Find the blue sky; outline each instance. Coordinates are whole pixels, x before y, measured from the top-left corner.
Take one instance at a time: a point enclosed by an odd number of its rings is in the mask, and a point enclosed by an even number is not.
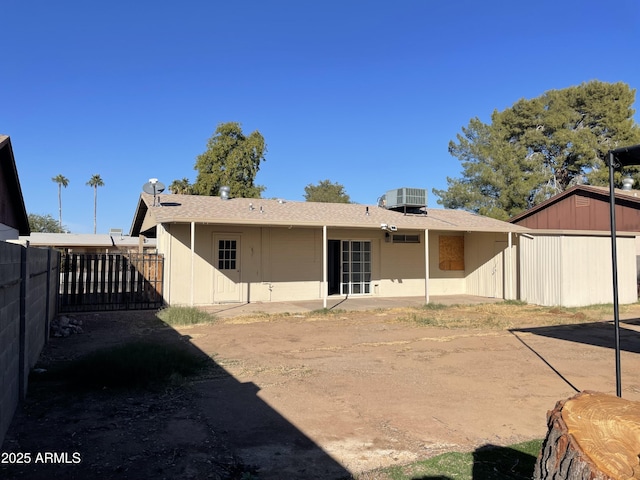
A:
[[[0,132],[11,136],[27,212],[58,217],[57,185],[50,179],[60,173],[69,179],[69,186],[62,191],[62,222],[74,233],[93,232],[93,190],[85,184],[93,174],[100,174],[106,185],[98,189],[98,233],[117,227],[129,232],[142,185],[154,177],[167,184],[184,177],[195,180],[194,163],[220,122],[241,122],[245,134],[259,129],[269,148],[256,181],[266,187],[263,197],[303,201],[304,187],[326,179],[343,184],[352,201],[372,205],[385,191],[401,187],[427,188],[430,207],[438,207],[431,188],[446,189],[446,177],[460,177],[461,164],[447,152],[448,144],[474,116],[488,122],[493,111],[510,107],[514,102],[595,79],[640,87],[640,3],[635,0],[541,0],[536,2],[395,0],[326,0],[315,2],[300,0],[237,1],[189,0],[178,2],[158,0],[94,2],[75,0],[3,0],[1,9]]]

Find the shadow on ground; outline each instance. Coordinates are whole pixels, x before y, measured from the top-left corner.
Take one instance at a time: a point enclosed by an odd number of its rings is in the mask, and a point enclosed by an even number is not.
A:
[[[468,456],[460,457],[446,457],[437,463],[437,470],[451,472],[452,477],[444,474],[432,474],[412,476],[410,480],[452,480],[456,478],[471,478],[475,480],[528,480],[532,478],[537,457],[512,448],[487,444],[476,449],[473,453],[473,460],[472,470],[470,473]]]
[[[511,330],[512,333],[516,333],[521,332],[568,341],[608,348],[615,348],[615,330],[613,322],[594,322],[572,325],[563,325],[517,329]],[[631,326],[636,326],[640,325],[640,319],[620,320],[620,344],[621,350],[633,353],[640,353],[640,337],[636,329],[628,328],[624,328],[625,324]]]
[[[27,398],[18,409],[0,451],[8,454],[29,453],[29,461],[0,464],[0,477],[6,479],[75,479],[96,478],[107,479],[174,478],[197,479],[280,479],[284,478],[333,479],[351,478],[350,473],[299,430],[258,397],[259,388],[254,383],[242,383],[191,343],[190,339],[160,321],[153,312],[114,312],[109,313],[73,315],[83,323],[84,333],[64,338],[52,338],[43,352],[38,369],[49,370],[94,351],[134,341],[142,341],[177,346],[206,361],[205,369],[194,379],[171,378],[168,384],[147,388],[68,388],[65,379],[44,375],[32,375]]]
[[[473,480],[527,480],[532,479],[536,460],[536,457],[511,448],[492,445],[484,445],[474,451],[473,472]]]
[[[615,349],[615,327],[613,322],[594,322],[581,324],[537,327],[509,330],[519,341],[542,361],[571,388],[577,393],[581,390],[574,385],[559,371],[526,341],[520,333],[528,334],[599,347]],[[620,350],[632,353],[640,353],[640,336],[637,329],[631,328],[624,328],[624,325],[635,326],[640,325],[640,318],[620,321]]]
[[[425,476],[421,477],[416,477],[413,479],[411,480],[454,480],[450,478],[452,477],[440,476]]]

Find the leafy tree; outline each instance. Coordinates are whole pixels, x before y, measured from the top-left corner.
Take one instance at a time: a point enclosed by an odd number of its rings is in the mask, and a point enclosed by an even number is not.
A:
[[[61,187],[67,188],[69,180],[61,174],[60,174],[52,178],[52,181],[58,184],[58,192],[59,214],[59,225],[62,230],[62,215],[61,192]]]
[[[173,181],[169,187],[170,191],[175,194],[192,194],[193,190],[193,186],[192,186],[187,178],[184,178],[180,180],[177,179]]]
[[[240,124],[235,122],[219,123],[213,136],[209,139],[206,151],[198,157],[194,168],[199,172],[193,187],[193,193],[200,195],[218,195],[221,186],[229,186],[231,197],[259,198],[265,187],[254,184],[255,178],[260,166],[260,162],[265,160],[266,145],[263,136],[257,131],[252,132],[249,136],[244,136]]]
[[[96,234],[97,228],[97,188],[104,186],[104,182],[99,174],[94,174],[86,184],[87,185],[93,187],[94,191],[94,234]]]
[[[32,214],[28,214],[28,219],[29,225],[31,232],[58,233],[65,233],[67,229],[63,226],[50,215],[49,214],[45,215]]]
[[[308,202],[339,203],[350,203],[350,197],[346,193],[343,185],[337,183],[331,183],[328,179],[319,182],[317,185],[310,184],[305,187],[304,199]]]
[[[449,153],[463,164],[462,178],[447,178],[448,190],[432,190],[439,198],[438,203],[448,208],[460,208],[504,220],[523,211],[576,184],[608,185],[608,174],[603,159],[609,149],[640,143],[640,127],[633,121],[635,93],[627,84],[593,81],[561,90],[552,90],[535,99],[522,99],[506,110],[493,112],[490,124],[485,124],[475,117],[456,139],[449,143]],[[630,167],[628,173],[640,180],[639,169]],[[620,184],[622,175],[617,173],[616,182]]]

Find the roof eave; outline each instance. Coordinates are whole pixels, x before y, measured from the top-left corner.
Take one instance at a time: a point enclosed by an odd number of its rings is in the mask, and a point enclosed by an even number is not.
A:
[[[6,162],[0,161],[0,166],[5,172],[5,177],[8,183],[7,187],[11,193],[11,197],[15,200],[14,204],[14,212],[18,224],[16,227],[19,235],[31,235],[30,227],[20,183],[10,138],[10,136],[0,135],[0,160],[1,158],[1,153],[6,149],[8,159]]]
[[[158,224],[150,218],[151,213],[142,195],[140,195],[129,234],[132,237],[147,233]]]
[[[158,222],[147,215],[141,229],[141,231],[155,227],[158,223],[167,224],[189,224],[193,223],[206,225],[245,226],[255,227],[312,228],[321,228],[325,226],[331,228],[344,228],[359,229],[380,230],[380,225],[359,225],[346,222],[345,223],[335,222],[330,223],[314,222],[261,221],[226,219],[195,218],[164,218]],[[497,226],[469,226],[461,225],[431,226],[422,226],[405,225],[397,227],[399,231],[450,231],[473,232],[502,233],[518,233],[531,231],[529,228],[511,224],[511,228],[501,228]]]

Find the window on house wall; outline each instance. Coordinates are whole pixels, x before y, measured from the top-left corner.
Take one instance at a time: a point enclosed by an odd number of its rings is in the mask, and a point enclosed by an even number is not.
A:
[[[343,295],[358,294],[369,294],[371,282],[371,241],[342,241],[341,250],[341,271],[342,279],[339,292]]]
[[[464,270],[464,236],[449,236],[441,235],[439,238],[439,266],[440,270],[451,271],[455,271]]]
[[[409,235],[401,234],[394,234],[392,238],[393,243],[420,243],[420,239],[419,235],[415,235],[413,234]]]
[[[219,240],[218,249],[218,270],[236,270],[237,248],[237,244],[236,240]]]

